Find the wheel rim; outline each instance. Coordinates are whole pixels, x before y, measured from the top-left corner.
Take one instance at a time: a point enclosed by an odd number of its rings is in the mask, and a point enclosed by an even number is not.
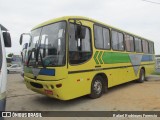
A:
[[[95,88],[93,88],[96,94],[100,94],[102,90],[102,84],[100,80],[96,80],[93,87]]]

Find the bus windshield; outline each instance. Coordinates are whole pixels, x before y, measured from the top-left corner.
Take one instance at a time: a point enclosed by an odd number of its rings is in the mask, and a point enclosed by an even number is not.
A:
[[[30,44],[29,43],[28,56],[28,65],[31,66],[35,65],[36,64],[40,66],[45,65],[46,67],[49,66],[63,66],[65,63],[65,36],[66,22],[58,22],[33,30],[31,33],[32,38]]]

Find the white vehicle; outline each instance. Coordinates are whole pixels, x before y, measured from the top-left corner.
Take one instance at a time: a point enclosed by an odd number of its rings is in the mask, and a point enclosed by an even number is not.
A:
[[[11,72],[21,72],[22,70],[22,69],[21,65],[17,64],[12,64],[11,66],[7,67],[7,73],[9,74]]]
[[[157,58],[157,55],[155,59],[156,61],[156,69],[160,69],[160,57],[158,56]]]
[[[7,32],[8,30],[0,24],[0,111],[4,111],[5,110],[6,96],[6,91],[7,75],[7,69],[6,60],[5,47],[11,47],[11,41],[10,34]]]

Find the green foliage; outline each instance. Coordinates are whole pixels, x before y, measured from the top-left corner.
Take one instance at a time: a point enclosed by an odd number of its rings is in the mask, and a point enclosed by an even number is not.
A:
[[[14,54],[13,53],[9,53],[8,56],[8,57],[12,57]]]

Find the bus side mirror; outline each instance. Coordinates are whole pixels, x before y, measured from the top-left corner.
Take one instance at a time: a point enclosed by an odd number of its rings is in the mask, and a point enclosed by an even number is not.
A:
[[[79,39],[84,39],[86,35],[86,28],[81,26],[82,25],[78,25],[75,32],[75,37],[76,39],[81,38]]]
[[[20,41],[19,42],[21,46],[23,42],[23,39],[26,39],[26,36],[29,36],[30,42],[32,38],[32,37],[30,33],[22,33],[20,37]],[[27,39],[28,39],[29,38],[27,38]],[[28,48],[28,45],[27,46]],[[30,46],[30,45],[29,44],[29,46]]]
[[[21,46],[22,44],[23,38],[23,34],[21,34],[19,43],[20,43]]]
[[[6,32],[3,32],[4,43],[5,47],[11,47],[11,40],[10,33]]]

